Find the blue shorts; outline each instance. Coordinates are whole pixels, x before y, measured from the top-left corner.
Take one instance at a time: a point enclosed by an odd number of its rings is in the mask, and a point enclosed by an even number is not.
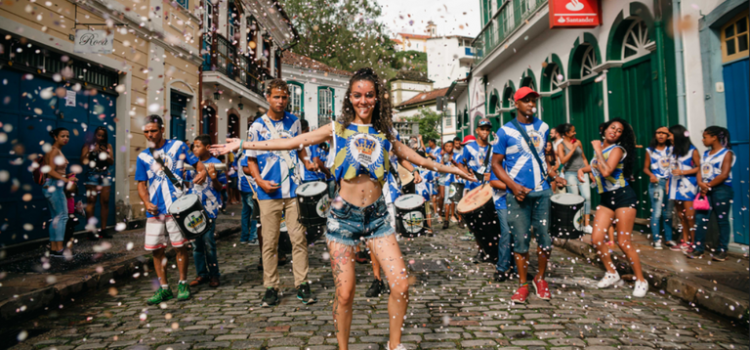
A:
[[[331,205],[327,218],[327,227],[326,240],[344,244],[348,246],[356,246],[360,241],[383,237],[394,234],[395,231],[391,224],[388,209],[382,194],[379,199],[371,205],[364,207],[355,206],[338,197]]]
[[[98,186],[107,187],[111,186],[111,176],[109,171],[105,171],[101,172],[89,171],[84,185]]]

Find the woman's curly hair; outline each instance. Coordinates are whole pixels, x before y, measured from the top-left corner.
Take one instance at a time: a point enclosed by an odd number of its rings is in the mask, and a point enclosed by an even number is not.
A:
[[[385,134],[387,139],[391,141],[395,141],[395,136],[392,121],[392,114],[388,90],[384,83],[380,81],[377,75],[372,68],[367,67],[357,70],[349,81],[349,85],[344,98],[341,115],[338,119],[345,129],[353,122],[355,115],[354,108],[350,100],[353,86],[356,82],[363,81],[370,81],[374,86],[377,98],[376,103],[373,109],[372,124],[375,129]]]
[[[600,134],[603,140],[606,131],[610,126],[612,124],[616,122],[620,123],[624,128],[620,137],[617,141],[617,144],[625,149],[626,155],[624,161],[623,176],[631,182],[633,175],[633,165],[637,156],[636,151],[636,147],[635,133],[631,125],[625,120],[621,118],[615,118],[603,123],[603,124],[600,130]]]

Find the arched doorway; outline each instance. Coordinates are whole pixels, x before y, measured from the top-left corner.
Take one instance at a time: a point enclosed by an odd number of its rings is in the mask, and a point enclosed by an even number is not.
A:
[[[501,126],[510,121],[517,116],[515,116],[515,103],[513,99],[513,96],[515,92],[515,89],[512,82],[509,81],[505,86],[503,90],[502,99],[502,106],[504,111],[501,116],[502,117]]]
[[[580,84],[570,86],[570,121],[576,128],[578,139],[582,140],[585,154],[590,157],[594,153],[590,141],[600,139],[599,125],[604,122],[604,107],[602,83],[596,79],[598,74],[593,69],[602,61],[595,40],[592,35],[585,33],[583,43],[576,42],[571,54],[568,76]]]
[[[551,59],[547,58],[546,65],[542,71],[540,85],[540,89],[542,94],[540,106],[541,106],[542,118],[551,128],[567,122],[567,106],[565,100],[565,92],[560,86],[565,80],[561,63],[554,53]]]
[[[217,119],[216,112],[214,108],[210,106],[204,106],[202,116],[203,117],[202,126],[202,133],[210,136],[212,143],[217,143]]]
[[[240,138],[240,119],[236,114],[232,113],[228,115],[228,133],[227,137],[230,138]]]
[[[492,93],[491,93],[488,105],[488,118],[492,125],[492,132],[496,132],[502,124],[502,117],[498,114],[501,107],[500,102],[499,94],[497,90],[493,89]]]

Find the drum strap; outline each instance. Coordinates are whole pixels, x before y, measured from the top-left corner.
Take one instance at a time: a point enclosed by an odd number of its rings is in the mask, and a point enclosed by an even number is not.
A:
[[[520,132],[532,153],[534,157],[538,163],[540,168],[543,173],[543,178],[547,180],[548,174],[545,169],[544,164],[541,159],[535,147],[529,137],[526,131],[515,118],[511,120],[516,129]]]
[[[177,189],[182,189],[183,185],[182,181],[175,176],[171,171],[164,163],[161,157],[156,155],[156,150],[152,148],[151,152],[154,159],[162,168],[162,170],[166,176],[175,187]]]

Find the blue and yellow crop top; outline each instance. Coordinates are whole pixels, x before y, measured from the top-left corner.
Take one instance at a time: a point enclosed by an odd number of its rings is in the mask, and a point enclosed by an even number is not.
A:
[[[377,130],[370,124],[350,124],[345,130],[340,122],[333,122],[334,133],[333,141],[327,165],[337,181],[353,179],[362,174],[368,174],[372,180],[377,181],[383,186],[386,182],[391,163],[391,152],[393,145],[387,138],[385,134]],[[397,132],[395,139],[399,139]]]

